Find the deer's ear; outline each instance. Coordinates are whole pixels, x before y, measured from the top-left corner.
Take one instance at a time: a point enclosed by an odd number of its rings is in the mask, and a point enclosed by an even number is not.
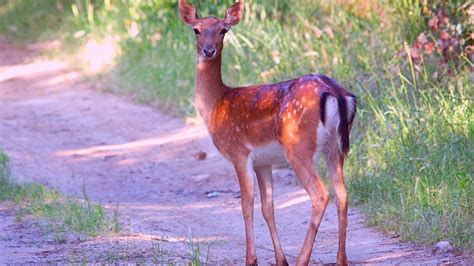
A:
[[[229,8],[228,8],[224,19],[224,23],[229,26],[233,26],[239,23],[242,17],[244,8],[243,1],[241,0]]]
[[[193,5],[187,2],[187,0],[179,0],[179,12],[182,20],[187,24],[193,26],[198,22],[198,17],[197,12]]]

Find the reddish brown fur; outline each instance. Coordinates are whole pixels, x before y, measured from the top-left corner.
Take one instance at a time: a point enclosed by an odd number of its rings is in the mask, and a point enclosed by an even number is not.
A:
[[[272,175],[271,166],[276,159],[271,155],[261,151],[275,143],[280,145],[297,176],[308,193],[312,204],[311,222],[297,264],[308,265],[317,232],[329,199],[329,194],[314,165],[313,158],[318,146],[324,147],[322,153],[325,155],[331,180],[335,189],[338,203],[339,229],[339,249],[337,257],[337,264],[348,264],[345,247],[347,220],[347,196],[342,173],[344,157],[349,147],[349,132],[355,113],[355,97],[348,92],[333,79],[323,75],[306,75],[296,79],[274,84],[267,84],[236,88],[230,88],[221,81],[221,58],[224,36],[228,29],[239,22],[243,12],[242,0],[229,8],[224,19],[220,20],[214,17],[199,19],[196,10],[185,0],[180,0],[179,4],[182,20],[192,26],[196,34],[197,66],[195,102],[196,107],[203,118],[216,146],[223,155],[233,163],[237,174],[242,196],[241,200],[246,234],[246,264],[257,264],[253,229],[254,185],[252,171],[256,174],[262,200],[262,211],[270,231],[275,251],[276,265],[288,265],[278,237],[274,216],[272,192]],[[326,115],[326,107],[329,97],[333,97],[330,111],[332,116]],[[258,150],[267,160],[258,161],[253,157]],[[321,139],[324,143],[318,143],[319,122],[324,133]],[[351,110],[349,110],[347,97],[352,97]],[[336,111],[340,117],[334,117]],[[333,105],[337,100],[337,108]],[[251,172],[249,166],[254,166]]]
[[[320,120],[320,96],[325,93],[338,98],[351,95],[346,91],[327,83],[328,77],[321,75],[307,75],[296,79],[274,84],[265,84],[231,89],[227,88],[218,104],[214,107],[209,125],[209,131],[219,151],[227,157],[231,157],[235,153],[240,153],[250,145],[254,147],[262,146],[273,141],[278,141],[283,144],[299,143],[302,139],[310,140],[308,149],[315,151],[316,147],[316,129]]]

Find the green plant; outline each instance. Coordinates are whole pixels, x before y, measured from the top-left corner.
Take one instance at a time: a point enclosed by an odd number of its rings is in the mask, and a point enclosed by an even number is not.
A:
[[[92,203],[89,199],[84,186],[83,195],[83,199],[78,199],[64,196],[57,190],[48,188],[42,184],[28,183],[19,185],[12,182],[10,178],[8,167],[8,159],[6,155],[0,152],[0,200],[10,200],[14,202],[17,207],[16,221],[21,221],[24,216],[29,215],[45,218],[50,222],[50,228],[54,228],[55,238],[58,242],[66,241],[66,231],[73,231],[92,236],[105,232],[117,232],[120,228],[118,212],[115,210],[110,218],[108,212],[99,204]]]
[[[171,260],[168,256],[168,252],[166,251],[164,243],[167,241],[165,237],[165,241],[155,241],[157,240],[152,241],[153,263],[153,264],[158,265],[173,265],[172,261]]]
[[[195,266],[204,265],[208,265],[210,250],[210,245],[209,243],[197,242],[193,239],[192,232],[190,228],[188,230],[188,237],[186,242],[185,240],[185,244],[188,246],[190,259],[189,264]],[[202,255],[205,255],[204,260]],[[203,245],[205,246],[204,250],[203,249]],[[203,254],[203,250],[206,253],[204,254]]]
[[[10,196],[12,184],[10,178],[10,174],[8,166],[8,157],[3,153],[2,153],[0,149],[0,201],[7,199]]]

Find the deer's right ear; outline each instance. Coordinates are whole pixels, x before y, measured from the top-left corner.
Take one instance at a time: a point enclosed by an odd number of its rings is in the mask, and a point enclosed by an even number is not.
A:
[[[229,8],[227,9],[226,14],[224,20],[225,24],[227,24],[229,26],[234,26],[239,23],[242,17],[244,9],[243,0],[241,0],[239,1]]]
[[[179,0],[179,10],[181,18],[186,24],[193,26],[198,22],[198,17],[197,12],[193,5],[192,5],[185,0]]]

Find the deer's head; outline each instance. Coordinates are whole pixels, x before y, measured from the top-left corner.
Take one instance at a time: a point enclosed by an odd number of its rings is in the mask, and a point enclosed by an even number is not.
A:
[[[192,5],[185,0],[179,0],[179,10],[182,20],[193,28],[196,38],[197,53],[200,59],[212,60],[218,57],[222,53],[224,37],[231,27],[239,23],[243,13],[243,2],[239,1],[229,8],[228,8],[224,19],[220,19],[213,17],[199,18],[196,10],[193,5]]]

